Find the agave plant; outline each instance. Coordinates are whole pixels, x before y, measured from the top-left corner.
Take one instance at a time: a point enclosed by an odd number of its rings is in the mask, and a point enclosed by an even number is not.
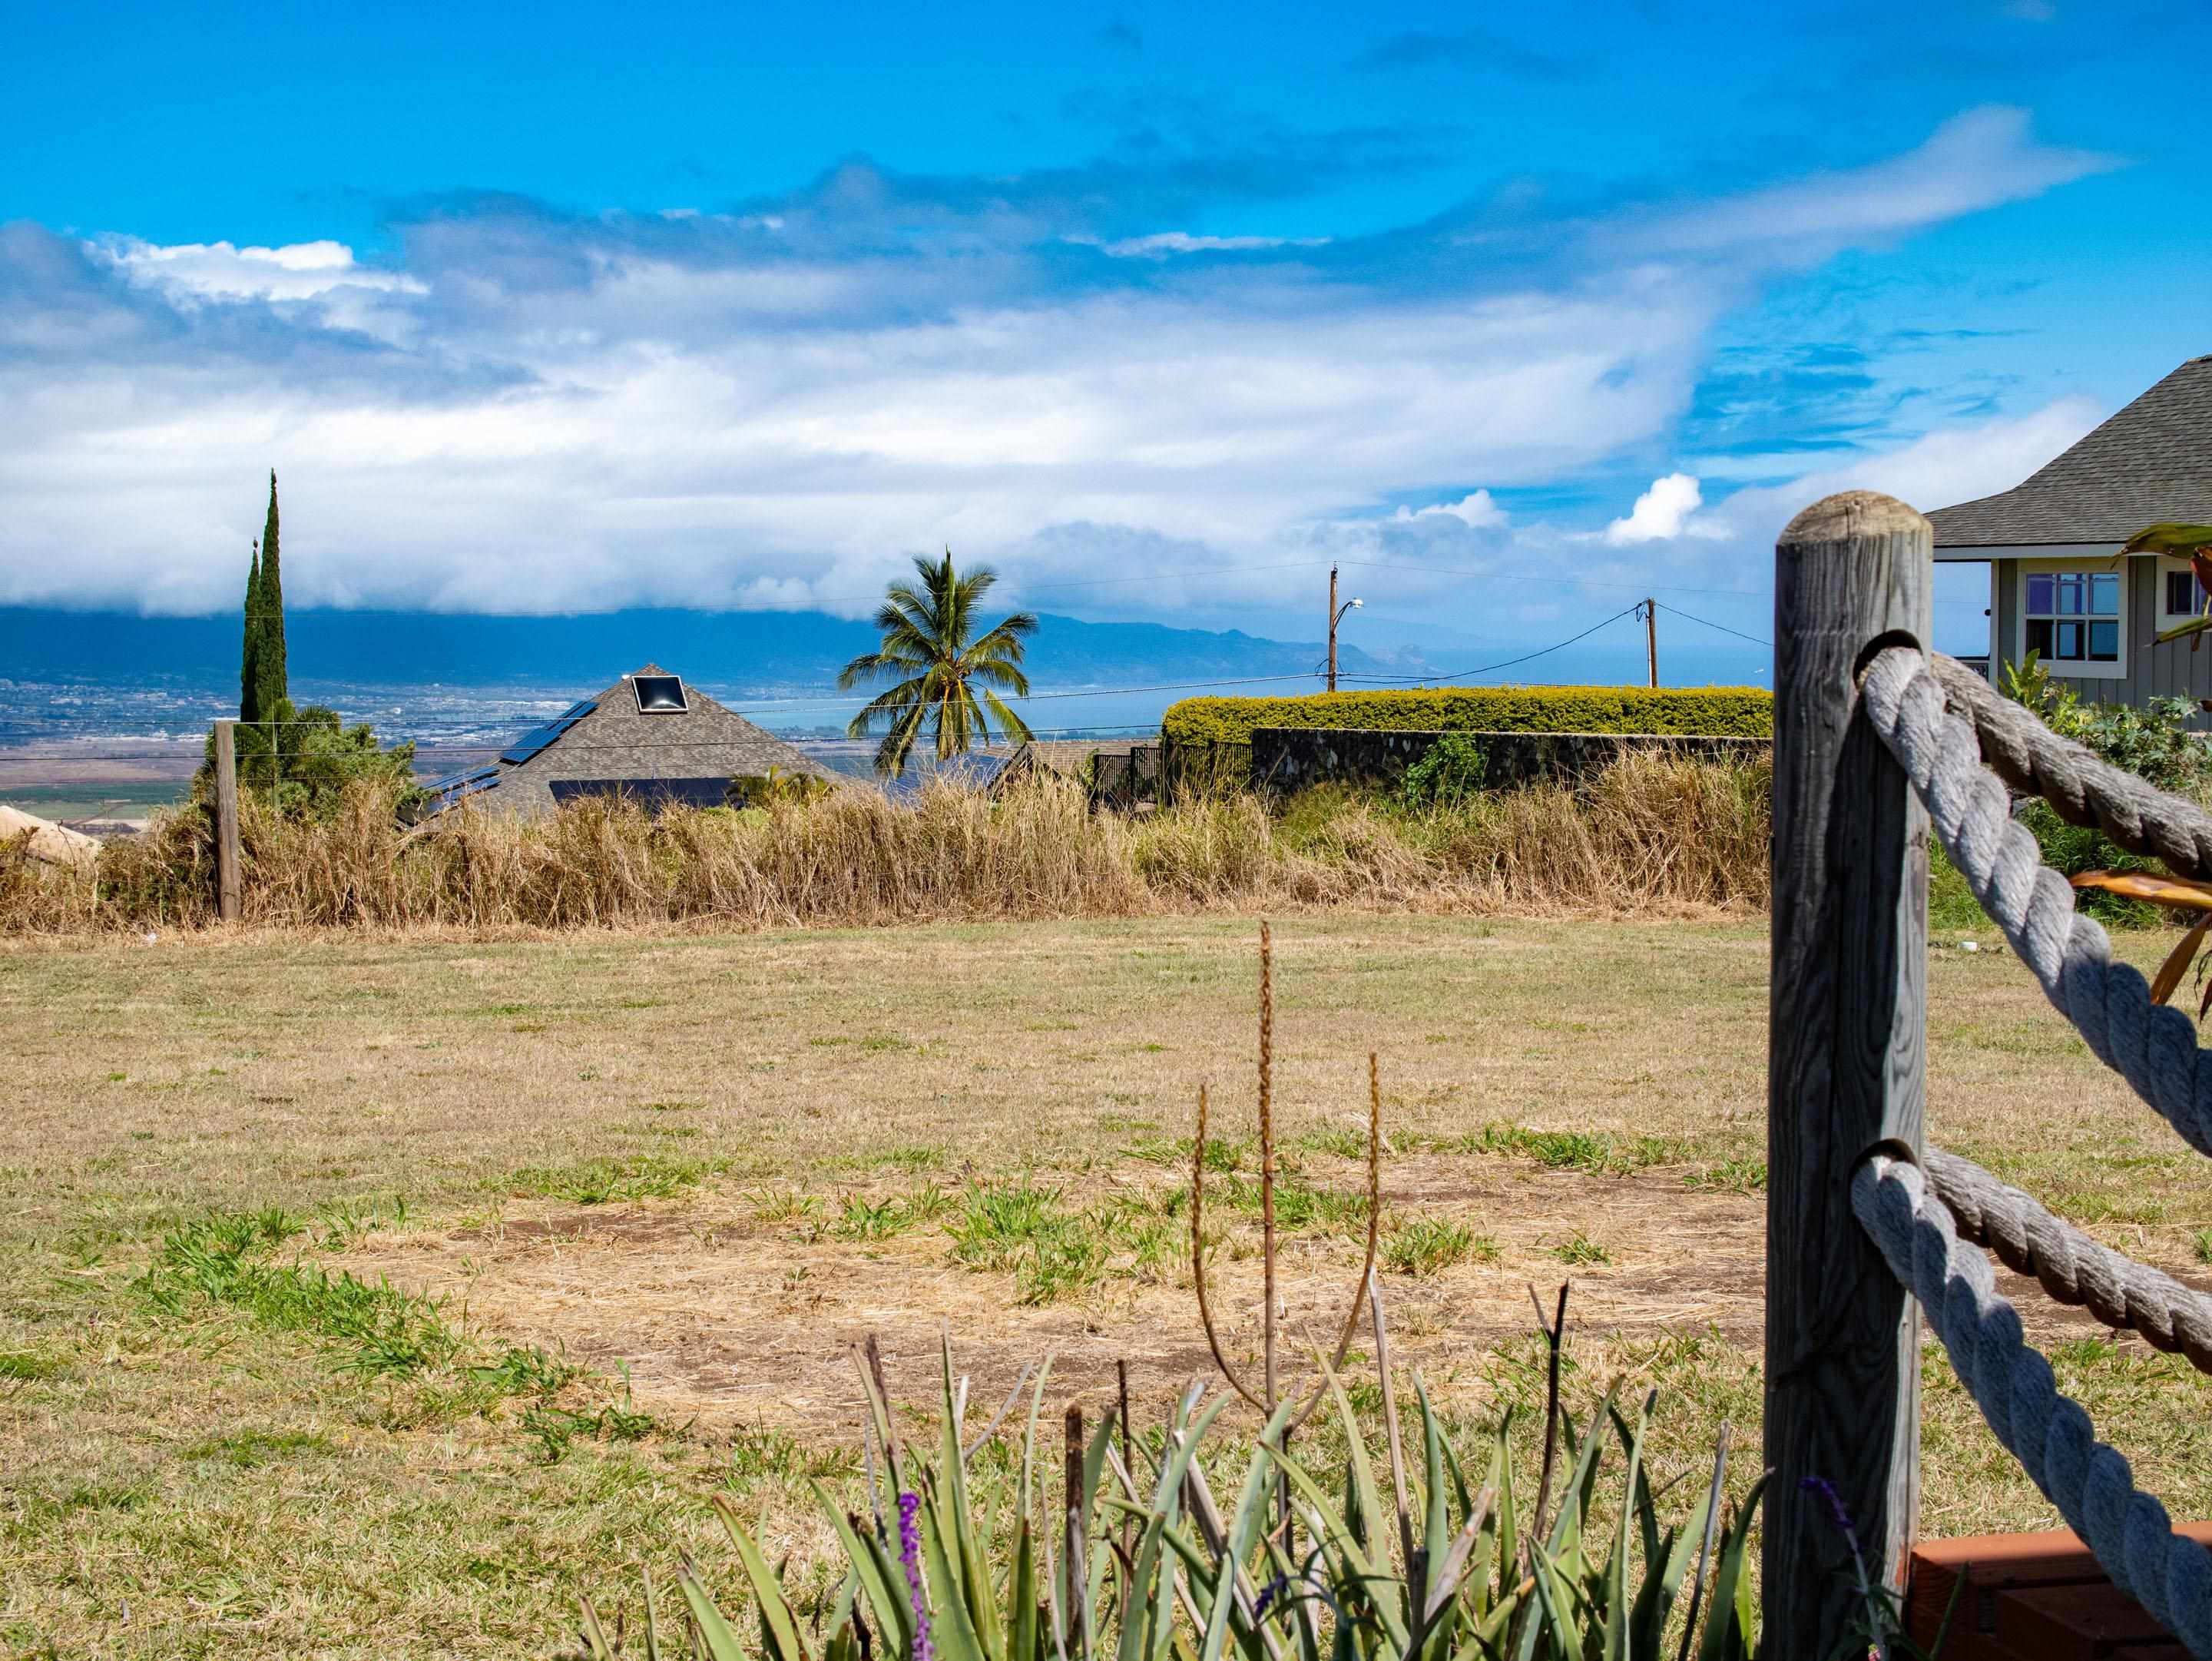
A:
[[[864,1366],[871,1518],[848,1512],[819,1484],[815,1492],[839,1539],[846,1567],[824,1623],[805,1617],[726,1498],[714,1503],[744,1572],[750,1618],[725,1611],[688,1559],[676,1579],[683,1606],[679,1640],[647,1583],[641,1652],[585,1602],[580,1656],[595,1661],[636,1654],[733,1661],[750,1655],[738,1631],[756,1623],[764,1661],[1659,1661],[1670,1634],[1678,1634],[1677,1661],[1749,1661],[1753,1615],[1745,1563],[1759,1486],[1721,1527],[1725,1433],[1711,1482],[1686,1516],[1665,1521],[1644,1458],[1652,1397],[1629,1419],[1609,1396],[1583,1427],[1558,1416],[1566,1476],[1553,1511],[1540,1482],[1533,1506],[1520,1497],[1508,1420],[1492,1435],[1479,1489],[1416,1374],[1418,1475],[1412,1475],[1378,1324],[1390,1497],[1386,1507],[1365,1433],[1340,1376],[1323,1364],[1325,1386],[1346,1452],[1340,1488],[1285,1445],[1297,1398],[1280,1404],[1251,1448],[1232,1508],[1222,1511],[1199,1453],[1219,1413],[1236,1398],[1193,1385],[1156,1439],[1116,1441],[1113,1414],[1085,1436],[1079,1409],[1066,1413],[1060,1518],[1042,1528],[1037,1437],[1050,1362],[1036,1372],[1012,1506],[980,1504],[967,1475],[970,1461],[1020,1398],[1027,1372],[984,1433],[963,1445],[967,1390],[943,1349],[942,1414],[933,1457],[902,1445],[873,1351]],[[1625,1477],[1609,1507],[1597,1503],[1615,1446]],[[1286,1484],[1297,1532],[1279,1518],[1276,1491]]]

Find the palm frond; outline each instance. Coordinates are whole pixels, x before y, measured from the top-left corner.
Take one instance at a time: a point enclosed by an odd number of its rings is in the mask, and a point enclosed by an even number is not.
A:
[[[920,731],[927,711],[927,704],[917,701],[893,724],[879,745],[874,764],[877,772],[882,776],[895,777],[902,776],[915,741]]]
[[[1006,705],[994,691],[985,688],[981,696],[984,705],[998,720],[1003,731],[1011,740],[1022,743],[1033,742],[1034,735],[1022,718]]]
[[[925,707],[922,691],[926,683],[923,678],[916,678],[891,687],[878,696],[854,716],[848,723],[847,733],[849,738],[860,739],[870,736],[873,721],[880,715],[902,715],[907,711]]]

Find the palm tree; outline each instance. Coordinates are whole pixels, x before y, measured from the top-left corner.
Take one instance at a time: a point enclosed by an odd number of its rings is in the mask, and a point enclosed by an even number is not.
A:
[[[1027,741],[1031,732],[992,689],[1001,687],[1024,697],[1030,689],[1023,670],[1024,639],[1039,626],[1034,613],[1020,612],[1006,617],[977,636],[974,633],[976,605],[998,580],[993,569],[981,565],[964,575],[957,575],[949,547],[941,563],[917,555],[913,561],[921,582],[894,581],[873,621],[882,637],[878,650],[854,659],[838,676],[841,689],[891,675],[905,677],[861,710],[848,726],[848,737],[867,738],[879,716],[890,723],[877,750],[877,772],[893,777],[903,774],[914,743],[927,724],[934,736],[940,761],[964,752],[975,742],[990,740],[990,716],[1007,738]]]

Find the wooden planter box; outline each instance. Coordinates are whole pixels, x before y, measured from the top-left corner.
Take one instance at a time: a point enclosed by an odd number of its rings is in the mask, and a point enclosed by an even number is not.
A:
[[[2186,1652],[2137,1603],[2116,1589],[2077,1536],[2064,1530],[1923,1542],[1911,1555],[1905,1598],[1906,1626],[1913,1640],[1924,1647],[1932,1645],[1961,1577],[1965,1579],[1939,1661],[2186,1661]],[[2178,1530],[2212,1547],[2212,1524],[2184,1524]]]

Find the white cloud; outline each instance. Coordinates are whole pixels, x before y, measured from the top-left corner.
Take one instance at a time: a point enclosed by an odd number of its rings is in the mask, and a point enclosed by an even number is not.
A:
[[[1725,534],[1692,518],[1704,502],[1698,478],[1679,471],[1654,480],[1650,488],[1638,496],[1628,516],[1611,521],[1603,532],[1604,541],[1616,546],[1676,538],[1686,535],[1709,537]]]
[[[1476,490],[1456,502],[1443,502],[1411,510],[1401,505],[1393,517],[1400,524],[1437,517],[1447,517],[1457,520],[1473,530],[1502,528],[1509,523],[1510,514],[1494,502],[1488,489]]]
[[[1787,484],[1738,490],[1712,512],[1727,533],[1769,545],[1794,513],[1827,495],[1847,490],[1874,490],[1893,496],[1924,513],[2011,489],[2092,429],[2105,413],[2088,398],[2066,396],[2027,415],[1929,434],[1887,453],[1803,475]]]
[[[272,464],[284,480],[288,593],[295,602],[562,611],[630,604],[824,605],[856,614],[912,551],[942,546],[1002,564],[1011,599],[1028,583],[1146,581],[1109,592],[1116,610],[1169,610],[1231,595],[1254,611],[1304,599],[1305,574],[1270,569],[1209,580],[1171,575],[1199,566],[1280,567],[1356,546],[1454,569],[1540,559],[1559,576],[1620,573],[1508,514],[1491,493],[1591,472],[1668,441],[1720,313],[1835,233],[1824,221],[1791,243],[1775,221],[1794,186],[1755,192],[1758,214],[1723,204],[1563,228],[1577,256],[1537,270],[1466,260],[1464,221],[1312,248],[1158,232],[1143,264],[1070,242],[1085,226],[992,190],[918,200],[902,182],[848,167],[815,191],[745,216],[570,217],[512,202],[459,207],[400,227],[397,252],[367,265],[335,240],[276,248],[61,238],[27,226],[0,227],[0,493],[8,504],[0,603],[117,604],[202,611],[234,605]],[[1687,472],[1655,484],[1603,541],[1709,573],[1747,491],[1710,509]],[[1921,188],[1914,211],[1940,216],[2063,172],[2017,125],[1944,149],[1942,135],[1896,164],[1924,182],[1941,164],[1995,170],[1965,195]],[[1218,245],[1250,259],[1176,260]],[[1899,208],[1850,223],[1901,223]]]
[[[236,246],[228,241],[162,246],[129,237],[116,237],[94,245],[135,283],[161,288],[177,295],[213,299],[301,300],[313,298],[340,288],[357,288],[414,294],[427,292],[422,283],[402,273],[360,266],[349,246],[330,240],[277,246]]]
[[[2123,164],[2112,156],[2043,144],[2033,138],[2027,110],[1987,106],[1954,116],[1911,151],[1861,167],[1817,174],[1677,212],[1654,216],[1634,227],[1624,239],[1626,246],[1660,254],[1741,252],[1761,245],[1794,250],[1794,258],[1817,259],[1844,246],[1915,230],[1959,216],[2041,194],[2057,186]]]
[[[1106,254],[1119,258],[1139,257],[1158,259],[1175,254],[1222,251],[1257,251],[1288,246],[1313,247],[1326,246],[1330,240],[1325,237],[1289,238],[1258,235],[1197,235],[1178,231],[1121,239],[1097,244]]]

